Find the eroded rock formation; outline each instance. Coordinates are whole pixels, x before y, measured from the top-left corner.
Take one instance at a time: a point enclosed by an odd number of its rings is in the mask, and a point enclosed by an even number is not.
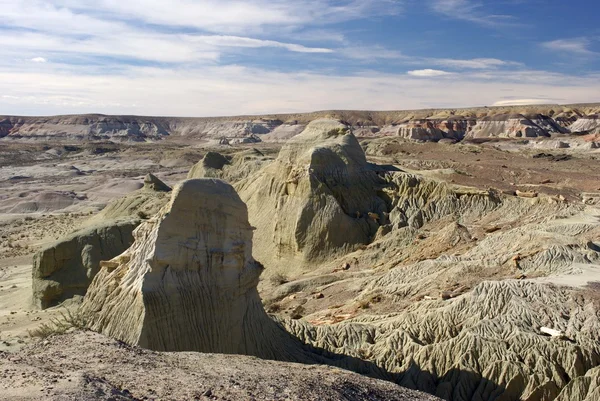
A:
[[[528,116],[520,114],[512,114],[504,115],[494,115],[482,118],[471,129],[466,136],[470,138],[508,137],[517,138],[525,137],[529,138],[540,137],[548,137],[554,134],[565,133],[569,131],[549,117],[541,114]]]
[[[375,168],[366,161],[365,155],[357,140],[344,124],[334,120],[319,120],[311,122],[303,133],[289,140],[281,150],[276,160],[252,176],[236,185],[242,199],[247,203],[251,224],[257,228],[255,237],[257,258],[276,264],[278,258],[295,258],[301,263],[318,260],[352,250],[356,245],[368,243],[386,220],[388,211],[386,203],[378,194],[385,185]]]
[[[249,149],[226,156],[216,152],[208,152],[201,161],[194,165],[190,170],[187,177],[188,179],[199,178],[219,178],[233,184],[249,176],[266,165],[273,161],[273,158],[266,155],[257,149]]]
[[[103,267],[92,283],[82,305],[82,310],[91,316],[90,328],[129,343],[156,350],[169,351],[196,351],[245,354],[283,360],[302,360],[299,344],[270,319],[264,311],[256,288],[263,267],[252,258],[252,228],[249,224],[246,207],[230,184],[214,179],[183,180],[174,190],[170,203],[164,207],[158,215],[142,224],[134,233],[135,241],[130,249],[110,261],[103,263]]]
[[[434,300],[417,304],[408,311],[378,319],[367,317],[332,326],[312,326],[300,320],[284,321],[288,330],[314,346],[336,352],[343,350],[347,354],[365,357],[392,373],[397,374],[396,381],[406,387],[425,391],[447,400],[463,401],[474,400],[553,400],[562,390],[564,394],[560,400],[575,399],[597,391],[597,368],[591,371],[600,361],[599,323],[597,311],[591,303],[585,301],[570,291],[530,282],[516,281],[484,282],[462,297],[449,301]],[[565,331],[567,339],[550,338],[539,331],[541,326],[549,326]],[[381,283],[379,290],[385,292],[386,285]]]
[[[152,174],[148,174],[141,189],[109,203],[101,212],[82,223],[81,228],[35,254],[33,260],[32,279],[34,304],[43,309],[53,306],[76,295],[83,296],[99,269],[99,261],[109,259],[120,254],[130,247],[133,242],[133,230],[139,225],[141,220],[156,213],[166,202],[170,188]]]
[[[249,143],[261,141],[283,141],[300,133],[311,121],[326,118],[342,120],[355,129],[358,136],[385,135],[398,135],[411,139],[436,141],[442,138],[460,139],[470,132],[474,138],[495,137],[535,137],[563,133],[588,131],[596,128],[597,115],[600,111],[598,104],[580,104],[576,105],[545,105],[482,107],[458,109],[439,109],[384,111],[326,111],[310,113],[212,118],[193,118],[89,115],[37,117],[0,116],[0,138],[26,139],[78,139],[124,141],[152,141],[171,138],[175,140],[199,138],[220,141],[224,144]]]
[[[387,315],[364,315],[333,325],[314,325],[302,320],[272,321],[263,310],[256,289],[261,268],[252,256],[252,229],[248,223],[246,208],[231,186],[217,179],[183,181],[174,191],[171,201],[156,217],[143,223],[135,232],[135,244],[126,252],[103,265],[84,300],[83,313],[91,315],[90,328],[127,342],[158,350],[185,350],[249,354],[272,359],[326,363],[369,374],[455,401],[521,399],[529,401],[563,399],[572,395],[592,397],[596,388],[594,367],[600,362],[600,322],[596,305],[574,291],[528,280],[485,281],[476,285],[471,291],[426,299]],[[560,241],[567,240],[567,234],[593,232],[599,223],[577,217],[525,228],[536,234],[525,237],[518,231],[498,232],[460,257],[446,256],[362,277],[362,297],[380,296],[393,300],[421,294],[436,277],[460,280],[492,265],[506,263],[506,242],[523,236],[523,247],[539,248],[542,240],[551,238],[556,245],[523,257],[521,270],[527,272],[544,267],[545,259],[558,269],[560,257],[573,257],[579,252],[589,260],[592,255],[572,246],[562,249]],[[517,198],[504,204],[486,191],[469,193],[398,172],[395,188],[385,190],[393,205],[405,214],[390,215],[389,240],[453,212],[462,213],[465,222],[487,213],[507,217],[509,210],[520,210],[523,216],[544,212],[542,205],[524,207],[526,201]],[[472,239],[467,228],[455,222],[442,230],[436,241],[469,243]],[[565,338],[546,337],[540,327],[547,327],[565,333]]]
[[[132,232],[139,222],[134,220],[127,220],[123,221],[110,221],[105,224],[80,230],[35,254],[33,259],[32,282],[34,304],[43,309],[53,306],[76,295],[83,296],[92,280],[98,271],[100,261],[119,254],[128,248],[133,242]]]
[[[412,120],[408,122],[400,124],[397,129],[397,135],[403,138],[416,140],[431,141],[437,141],[445,138],[448,139],[461,140],[472,128],[476,121],[457,117],[457,118],[442,120]]]

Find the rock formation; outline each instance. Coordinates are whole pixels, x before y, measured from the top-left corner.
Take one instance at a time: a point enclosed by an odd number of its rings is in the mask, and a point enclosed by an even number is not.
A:
[[[189,172],[187,177],[188,179],[197,178],[219,178],[219,175],[225,166],[230,164],[230,159],[219,153],[210,151],[211,152],[207,152],[203,159],[193,166]]]
[[[163,139],[173,136],[218,138],[224,136],[242,141],[255,135],[268,134],[283,123],[279,119],[217,118],[178,118],[127,116],[110,116],[93,114],[91,115],[76,115],[45,117],[0,117],[0,137],[21,138],[37,138],[102,140],[125,141],[154,141]]]
[[[149,173],[150,174],[147,174],[144,180],[144,184],[143,189],[148,190],[160,192],[167,192],[171,191],[171,188],[155,176],[153,174]]]
[[[569,127],[570,132],[577,133],[581,133],[600,134],[600,115],[596,114],[586,116],[582,116],[572,123]]]
[[[549,117],[542,115],[527,116],[520,114],[509,114],[507,115],[495,115],[482,118],[477,122],[466,136],[470,138],[505,137],[519,138],[524,137],[530,138],[537,137],[548,137],[553,134],[569,132],[564,128]]]
[[[522,137],[545,136],[560,133],[589,131],[595,117],[600,111],[598,104],[581,104],[577,105],[542,105],[487,107],[456,109],[435,109],[375,112],[371,111],[327,111],[310,113],[212,118],[194,118],[90,115],[39,117],[0,116],[0,138],[23,139],[73,139],[125,141],[152,141],[164,139],[182,140],[189,139],[207,139],[226,144],[247,143],[262,141],[281,141],[297,135],[312,121],[323,118],[336,119],[346,122],[357,131],[357,136],[388,135],[394,132],[405,138],[436,141],[442,138],[459,139],[471,130],[473,138],[496,137]]]
[[[563,400],[574,394],[588,397],[596,391],[594,367],[600,362],[599,321],[596,306],[573,291],[527,280],[485,281],[474,286],[471,291],[413,301],[411,307],[381,316],[367,315],[334,325],[314,326],[302,320],[280,320],[287,333],[264,313],[256,289],[261,267],[252,257],[252,229],[248,223],[246,209],[232,187],[219,180],[185,180],[174,191],[171,201],[154,219],[144,222],[135,232],[135,243],[128,251],[104,264],[85,297],[82,312],[91,316],[90,328],[125,341],[158,350],[194,350],[206,352],[243,353],[272,359],[327,363],[387,378],[409,388],[422,390],[449,400],[495,399],[552,400],[562,392]],[[522,250],[541,249],[528,256],[523,252],[521,271],[528,272],[545,267],[548,260],[556,270],[569,264],[561,258],[576,258],[576,246],[553,246],[549,239],[566,241],[572,229],[584,236],[598,227],[598,221],[576,216],[493,234],[461,257],[446,256],[364,276],[359,287],[364,297],[380,296],[394,300],[421,295],[436,277],[469,279],[483,269],[505,262],[508,242],[523,239]],[[518,197],[501,204],[491,194],[459,192],[434,182],[422,182],[401,172],[394,189],[387,191],[395,208],[401,208],[408,218],[391,215],[391,239],[456,210],[468,222],[485,212],[495,221],[515,218],[508,210],[519,210],[531,220],[531,213],[547,214],[542,206],[528,208]],[[469,231],[461,224],[449,224],[434,241],[471,242]],[[542,326],[565,333],[565,339],[544,336]],[[592,251],[581,249],[581,262],[592,257]],[[322,350],[318,354],[306,346]],[[441,202],[430,202],[433,197]]]
[[[104,225],[94,226],[77,231],[39,252],[34,255],[32,275],[33,283],[33,299],[35,304],[43,309],[53,306],[76,295],[83,296],[92,280],[98,271],[100,261],[122,253],[133,243],[132,232],[139,222],[131,219],[124,221],[110,221]]]
[[[378,195],[384,186],[384,182],[377,173],[375,168],[366,161],[365,155],[357,140],[344,124],[334,120],[317,120],[309,124],[303,133],[289,140],[281,150],[276,160],[252,176],[236,185],[242,199],[247,203],[251,224],[257,228],[255,236],[257,258],[272,264],[277,263],[278,258],[296,259],[301,263],[324,259],[351,250],[358,245],[368,243],[373,237],[381,224],[385,223],[388,209],[385,201]],[[377,218],[370,217],[369,213],[375,214]]]
[[[209,179],[185,180],[175,188],[170,202],[154,218],[143,223],[134,232],[135,242],[126,252],[107,262],[95,278],[83,302],[82,311],[91,316],[89,328],[129,343],[156,350],[167,351],[195,351],[246,354],[281,360],[303,360],[300,344],[270,320],[264,311],[256,288],[263,266],[252,258],[252,228],[248,222],[247,209],[231,186],[220,180]]]
[[[595,308],[572,292],[536,283],[512,280],[499,282],[484,282],[465,295],[449,301],[434,300],[417,303],[407,311],[376,319],[371,316],[331,326],[312,326],[301,320],[284,321],[288,330],[316,347],[363,356],[396,375],[396,381],[403,386],[428,392],[447,400],[462,401],[475,400],[552,400],[562,391],[560,400],[593,399],[598,390],[598,369],[593,369],[600,359],[599,324]],[[549,326],[564,331],[568,339],[555,339],[540,332],[541,326]],[[389,297],[385,284],[381,283],[379,291]]]
[[[99,269],[100,261],[110,259],[125,251],[133,242],[132,232],[139,225],[140,220],[154,214],[166,203],[169,187],[153,175],[149,173],[145,179],[143,188],[110,203],[101,212],[84,222],[79,229],[38,252],[34,255],[32,275],[34,304],[43,309],[53,306],[76,295],[83,296]]]
[[[416,140],[431,141],[437,141],[441,139],[448,139],[461,140],[472,128],[476,121],[474,120],[462,119],[458,117],[457,118],[442,120],[413,120],[398,125],[397,131],[397,135],[403,138]]]
[[[273,161],[272,157],[267,156],[257,149],[251,149],[235,153],[229,157],[216,152],[208,152],[203,159],[192,167],[189,172],[187,177],[188,179],[199,178],[218,178],[233,184],[251,175],[266,165]]]

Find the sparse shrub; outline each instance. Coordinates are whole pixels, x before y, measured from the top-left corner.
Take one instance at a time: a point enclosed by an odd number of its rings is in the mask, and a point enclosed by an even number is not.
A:
[[[302,318],[303,314],[305,310],[303,306],[301,305],[299,305],[293,309],[290,314],[291,319],[295,319],[296,320]]]
[[[86,329],[88,321],[88,316],[77,310],[73,312],[65,308],[66,312],[60,312],[60,317],[52,318],[48,323],[44,323],[34,330],[29,330],[28,333],[30,337],[46,338],[50,336],[63,334],[71,329]]]
[[[348,128],[337,128],[333,129],[328,132],[328,136],[331,136],[344,135],[348,132]]]
[[[270,277],[269,280],[271,284],[276,285],[281,285],[289,282],[288,278],[284,275],[281,273],[276,273]]]
[[[586,301],[591,302],[598,308],[600,308],[600,282],[594,281],[595,282],[590,282],[581,290],[579,292],[584,298]]]
[[[364,348],[360,348],[358,351],[358,355],[360,359],[365,360],[371,359],[372,355],[372,352],[368,349]]]
[[[378,294],[374,294],[370,299],[369,302],[374,304],[377,303],[381,302],[383,298],[382,295]]]
[[[145,212],[140,210],[140,211],[137,212],[138,217],[141,219],[145,220],[149,218],[148,214]]]
[[[268,313],[276,313],[280,311],[281,311],[281,305],[277,302],[271,303],[273,304],[268,305],[266,309]]]
[[[370,301],[368,300],[360,300],[358,303],[358,308],[361,309],[368,309],[370,306]]]

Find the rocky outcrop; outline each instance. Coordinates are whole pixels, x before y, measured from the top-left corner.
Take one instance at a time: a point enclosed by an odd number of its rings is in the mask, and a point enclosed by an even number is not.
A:
[[[110,221],[104,224],[80,230],[35,254],[33,259],[32,282],[34,304],[43,309],[53,306],[76,295],[83,296],[99,269],[100,261],[116,256],[126,250],[133,242],[132,232],[139,222],[135,220],[124,221]]]
[[[397,131],[397,135],[403,138],[415,140],[432,141],[437,141],[445,138],[448,139],[461,140],[470,130],[476,122],[475,120],[457,119],[437,120],[413,120],[398,125]]]
[[[298,114],[204,118],[86,115],[43,117],[30,117],[0,116],[0,137],[42,139],[136,141],[207,139],[224,144],[249,143],[264,141],[282,141],[297,135],[312,121],[324,118],[340,120],[355,128],[357,137],[367,137],[387,135],[394,132],[405,138],[436,141],[443,138],[459,139],[466,135],[472,126],[474,138],[495,137],[522,137],[547,136],[556,133],[567,133],[571,125],[581,118],[597,115],[600,111],[599,104],[581,104],[577,105],[543,105],[487,107],[456,109],[436,109],[393,111],[343,111],[337,110]],[[585,128],[585,120],[574,126],[576,133]]]
[[[171,191],[171,188],[155,176],[150,173],[145,176],[144,181],[143,189],[148,191],[167,192]]]
[[[366,161],[365,155],[357,140],[344,124],[334,120],[317,120],[309,124],[303,133],[289,140],[281,150],[276,160],[245,180],[235,185],[241,197],[248,205],[251,224],[257,228],[255,237],[257,258],[276,264],[278,259],[296,260],[300,263],[322,260],[352,250],[358,245],[368,243],[386,220],[388,209],[385,201],[377,195],[385,185],[375,168]]]
[[[526,116],[521,114],[510,114],[506,115],[495,115],[483,118],[478,120],[466,137],[471,138],[481,138],[496,137],[515,138],[528,137],[526,138],[541,137],[548,137],[553,134],[569,132],[567,130],[547,116],[541,115]]]
[[[33,299],[35,304],[44,310],[76,295],[83,296],[100,268],[100,261],[110,259],[125,251],[133,242],[132,232],[139,224],[141,220],[153,215],[167,202],[169,187],[152,174],[148,174],[141,189],[111,202],[101,212],[82,223],[81,228],[34,254],[32,275],[33,281]]]
[[[268,318],[262,307],[256,288],[263,266],[252,258],[252,228],[248,222],[247,209],[231,186],[220,180],[199,179],[184,181],[175,188],[170,202],[156,217],[143,223],[134,233],[135,242],[126,252],[103,264],[101,271],[95,278],[83,302],[82,311],[90,316],[89,328],[129,343],[156,350],[167,351],[194,351],[245,354],[280,360],[303,360],[300,344]]]
[[[587,116],[583,116],[579,118],[569,126],[570,132],[575,133],[600,134],[600,115],[591,115]]]
[[[264,154],[257,149],[250,149],[227,156],[221,154],[216,152],[208,152],[203,159],[192,167],[188,173],[187,179],[200,178],[218,178],[233,184],[251,175],[273,161],[273,158]]]
[[[230,159],[220,153],[211,151],[206,154],[203,159],[194,165],[190,170],[187,177],[188,179],[195,178],[219,178],[219,176],[225,166],[230,164]]]

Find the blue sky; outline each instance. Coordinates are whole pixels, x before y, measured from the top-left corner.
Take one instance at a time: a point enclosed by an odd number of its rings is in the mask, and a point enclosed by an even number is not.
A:
[[[472,0],[294,0],[207,1],[181,0],[0,0],[0,44],[4,52],[0,64],[0,114],[36,115],[86,113],[200,116],[313,111],[327,109],[360,109],[383,110],[533,103],[567,103],[600,101],[600,2],[589,0],[513,0],[482,1]]]

